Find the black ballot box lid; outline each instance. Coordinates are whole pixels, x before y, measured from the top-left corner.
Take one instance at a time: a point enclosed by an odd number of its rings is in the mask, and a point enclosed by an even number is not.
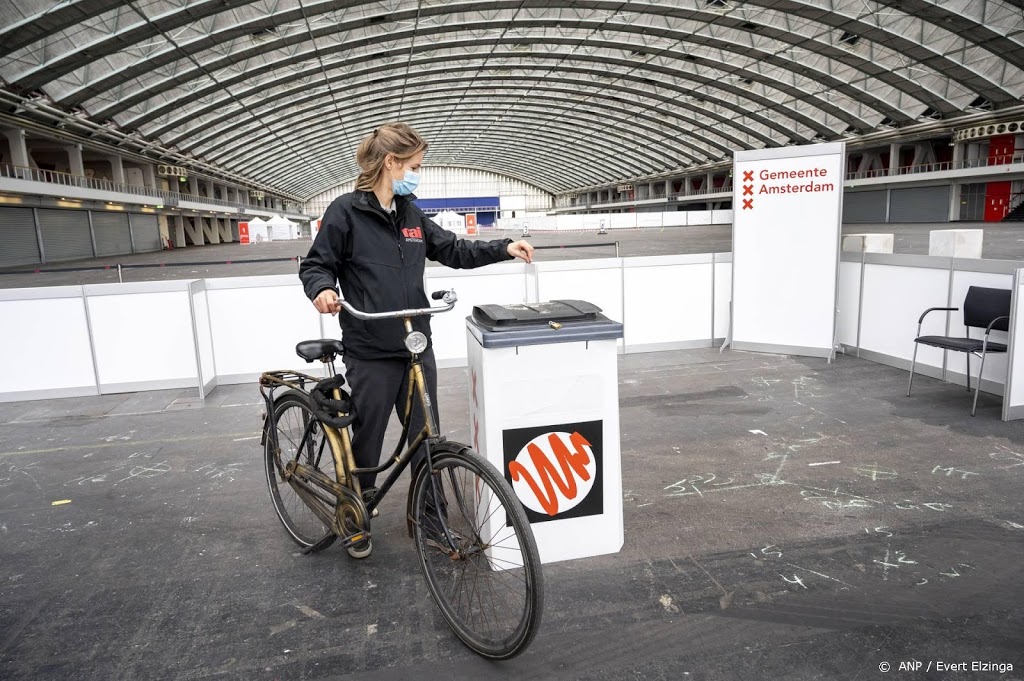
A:
[[[471,317],[467,317],[467,326],[483,347],[487,348],[623,338],[623,326],[601,314],[601,308],[589,302],[577,300],[555,300],[539,303],[504,305],[489,304],[474,306]]]

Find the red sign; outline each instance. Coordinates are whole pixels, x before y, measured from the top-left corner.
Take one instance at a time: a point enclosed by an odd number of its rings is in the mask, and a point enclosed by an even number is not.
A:
[[[249,227],[248,222],[239,222],[239,243],[244,244],[250,244]]]

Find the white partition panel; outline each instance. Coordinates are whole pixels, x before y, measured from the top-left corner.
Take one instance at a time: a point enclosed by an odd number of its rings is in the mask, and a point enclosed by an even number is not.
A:
[[[663,226],[683,226],[687,225],[687,211],[674,211],[670,212],[662,213],[663,219]]]
[[[205,280],[198,280],[190,283],[190,291],[196,349],[198,355],[201,391],[201,396],[205,397],[218,383],[214,355],[211,324],[207,297]]]
[[[712,256],[708,254],[689,256],[663,256],[631,258],[623,261],[624,327],[626,352],[633,352],[710,346],[712,341],[713,294],[713,271]]]
[[[614,213],[610,215],[611,220],[608,226],[614,229],[620,229],[635,228],[637,225],[637,213]]]
[[[89,285],[84,287],[91,326],[100,392],[104,394],[156,389],[199,387],[199,377],[188,280]]]
[[[557,230],[562,231],[576,231],[584,229],[584,216],[579,214],[569,214],[567,215],[559,215],[555,216]]]
[[[602,224],[604,224],[606,228],[609,223],[610,219],[608,214],[588,214],[581,216],[583,219],[583,229],[590,230],[599,230]]]
[[[0,290],[0,316],[6,331],[0,335],[0,402],[37,399],[45,397],[95,396],[98,392],[92,354],[88,320],[81,286]]]
[[[655,228],[661,228],[663,225],[664,217],[665,213],[655,212],[643,212],[636,214],[637,227],[648,229]]]
[[[556,216],[540,216],[532,219],[535,221],[531,224],[531,229],[536,229],[542,231],[553,231],[557,229],[557,221]]]
[[[733,220],[733,209],[725,209],[723,210],[713,210],[712,215],[711,224],[719,225],[720,224],[732,224]]]
[[[253,380],[266,370],[295,368],[301,370],[309,369],[319,371],[320,365],[308,365],[295,354],[295,347],[299,341],[322,338],[320,316],[304,293],[295,275],[213,279],[207,281],[207,296],[209,301],[214,354],[220,384],[241,383]]]
[[[527,302],[526,271],[528,266],[524,263],[517,262],[490,266],[473,270],[455,270],[443,267],[432,267],[426,269],[426,291],[430,292],[455,288],[459,300],[452,311],[432,316],[431,320],[432,342],[436,361],[440,367],[466,366],[468,362],[466,339],[466,317],[471,316],[473,306],[483,304],[520,304]],[[435,306],[439,302],[431,301]]]
[[[920,256],[910,256],[904,259],[916,258],[917,266],[901,266],[869,263],[865,265],[860,337],[861,355],[871,359],[870,353],[877,353],[904,361],[907,369],[913,354],[918,321],[921,314],[930,307],[946,307],[950,278],[949,259]],[[922,335],[944,335],[946,327],[945,313],[933,312],[927,316],[922,331]],[[943,364],[943,352],[936,348],[922,346],[917,353],[917,364],[941,368]],[[919,266],[930,262],[936,267]],[[941,267],[943,260],[948,264],[946,268]],[[878,256],[887,259],[895,256]]]
[[[692,225],[696,226],[701,225],[710,225],[712,221],[712,211],[708,210],[699,210],[695,211],[686,211],[685,213],[687,217],[687,225]]]
[[[858,341],[857,334],[859,319],[861,273],[862,265],[858,258],[858,262],[846,261],[841,262],[839,271],[838,320],[838,342],[847,346],[856,346]]]
[[[964,336],[967,331],[963,324],[963,305],[969,286],[978,286],[1011,290],[1014,276],[1010,273],[1011,264],[1007,273],[967,271],[954,269],[950,299],[951,307],[959,307],[960,311],[952,314],[950,320],[950,335]],[[981,390],[1001,394],[1006,379],[1007,365],[1007,358],[1005,353],[997,353],[987,355]],[[947,358],[947,381],[966,384],[967,358],[965,353],[949,352]],[[1008,332],[993,330],[989,338],[994,342],[1009,344]],[[972,384],[980,366],[980,360],[971,357],[971,368]],[[984,338],[984,329],[972,329],[970,333],[971,337]]]
[[[1011,317],[1010,324],[1011,342],[1008,355],[1008,370],[1006,380],[1006,389],[1004,395],[1002,417],[1003,421],[1024,419],[1024,346],[1018,347],[1024,337],[1024,270],[1018,269],[1014,273],[1012,286]]]
[[[579,261],[565,261],[536,263],[538,301],[543,302],[560,299],[573,299],[586,301],[599,306],[607,317],[615,321],[623,322],[622,259],[611,258]],[[622,345],[622,338],[617,342]]]
[[[731,254],[715,254],[714,277],[714,337],[716,341],[725,339],[729,332],[732,277],[732,265]]]

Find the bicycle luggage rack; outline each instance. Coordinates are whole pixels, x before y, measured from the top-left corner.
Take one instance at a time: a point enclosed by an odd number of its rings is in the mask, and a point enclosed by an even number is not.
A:
[[[309,389],[306,387],[307,383],[317,384],[321,379],[314,376],[291,370],[276,370],[264,372],[259,379],[260,391],[266,400],[268,395],[264,392],[264,387],[269,387],[271,395],[276,388],[285,387],[296,390],[305,394],[309,395]]]
[[[317,418],[336,428],[346,428],[354,418],[354,411],[346,393],[340,392],[348,413],[341,415],[331,409],[342,406],[342,402],[337,402],[316,391],[315,387],[324,382],[330,388],[339,387],[332,384],[339,379],[321,378],[292,370],[276,370],[263,373],[259,380],[259,389],[267,408],[263,416],[265,424],[276,421],[273,404],[275,390],[282,388],[292,389],[306,396]],[[320,488],[337,496],[339,500],[335,519],[331,522],[324,518],[325,523],[333,527],[334,532],[327,535],[320,542],[324,542],[336,534],[343,548],[348,548],[372,536],[367,525],[359,522],[358,518],[369,519],[363,501],[348,488],[313,470],[296,490],[298,495],[315,494],[307,485]],[[290,479],[295,472],[294,465],[281,471],[294,487]],[[261,439],[261,445],[265,445],[265,441],[270,432],[265,426]],[[308,553],[317,549],[319,542],[303,551]],[[350,528],[351,532],[337,531]],[[353,511],[352,506],[356,506],[358,510]]]

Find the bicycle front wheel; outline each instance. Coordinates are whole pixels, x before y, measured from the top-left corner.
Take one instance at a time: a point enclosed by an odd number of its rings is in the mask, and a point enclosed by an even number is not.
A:
[[[330,445],[325,435],[322,424],[316,419],[306,398],[298,393],[286,393],[276,400],[274,406],[276,422],[269,424],[265,440],[265,464],[268,486],[275,510],[286,530],[294,541],[305,548],[320,542],[331,529],[305,502],[283,476],[284,467],[292,460],[320,471],[335,480],[335,468]],[[334,501],[318,497],[317,502],[330,514],[334,514]],[[318,545],[318,551],[327,548],[334,540],[330,540]],[[276,429],[276,450],[269,428]]]
[[[493,659],[508,659],[524,651],[538,631],[543,607],[543,583],[538,550],[526,516],[512,489],[493,466],[466,447],[452,443],[444,443],[432,449],[432,471],[421,470],[413,487],[411,505],[415,544],[431,595],[440,611],[458,637],[470,648],[482,656]]]

